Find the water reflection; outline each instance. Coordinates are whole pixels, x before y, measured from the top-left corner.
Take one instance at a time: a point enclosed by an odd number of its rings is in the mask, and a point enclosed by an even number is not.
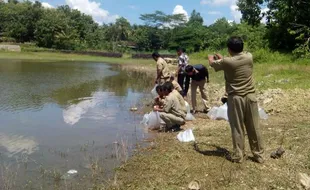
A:
[[[104,102],[104,100],[107,100],[108,96],[113,94],[110,93],[102,92],[95,92],[92,97],[82,98],[75,100],[74,99],[74,104],[71,105],[63,111],[63,113],[64,121],[68,124],[73,125],[79,121],[82,117],[84,115],[91,109],[92,109],[98,106]],[[100,115],[92,115],[93,120],[94,119],[107,119],[107,116],[103,113]],[[106,110],[110,113],[111,113],[111,110]],[[104,106],[103,109],[104,111]]]
[[[38,144],[33,138],[29,138],[19,135],[10,135],[2,133],[0,133],[0,147],[3,147],[5,150],[6,156],[11,157],[12,157],[18,154],[27,154],[29,155],[33,153],[38,150]]]

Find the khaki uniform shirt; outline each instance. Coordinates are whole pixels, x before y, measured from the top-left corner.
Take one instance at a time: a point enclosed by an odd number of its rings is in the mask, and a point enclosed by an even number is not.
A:
[[[181,94],[176,90],[174,90],[170,93],[174,93],[172,94],[177,98],[179,102],[181,107],[181,112],[182,110],[185,114],[187,110],[186,109],[185,101]]]
[[[172,83],[174,87],[174,89],[180,92],[181,90],[182,92],[182,89],[180,85],[178,83],[178,81],[177,83],[174,79],[172,82]]]
[[[251,93],[255,93],[255,88],[253,76],[253,58],[251,53],[245,52],[241,52],[241,53],[233,55],[232,57],[226,57],[220,60],[215,60],[212,64],[211,62],[211,67],[212,67],[217,71],[223,70],[225,75],[226,85],[226,93],[229,95],[237,95],[244,96]]]
[[[170,77],[170,72],[168,66],[168,65],[164,59],[160,57],[159,57],[157,61],[157,73],[161,72],[160,80],[161,79],[166,79]]]
[[[182,111],[181,106],[179,102],[179,101],[175,95],[171,92],[168,96],[167,95],[164,102],[164,106],[163,108],[164,112],[172,114],[178,117],[180,117],[184,119],[186,116],[186,114]]]

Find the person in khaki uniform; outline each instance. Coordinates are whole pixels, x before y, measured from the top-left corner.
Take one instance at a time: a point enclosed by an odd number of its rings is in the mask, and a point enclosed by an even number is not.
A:
[[[209,83],[209,76],[208,71],[206,67],[200,64],[192,66],[193,65],[190,65],[186,66],[185,70],[187,75],[192,79],[191,82],[191,92],[192,106],[193,108],[192,113],[195,114],[196,112],[197,102],[196,98],[197,88],[199,87],[204,106],[205,107],[204,112],[208,112],[210,108],[209,107],[207,101],[208,103],[207,91],[206,86],[206,82]]]
[[[209,56],[209,65],[215,69],[215,71],[224,71],[226,83],[226,91],[228,95],[227,106],[228,104],[228,116],[232,134],[233,147],[234,151],[231,157],[231,161],[241,163],[245,157],[244,148],[245,132],[247,133],[251,150],[254,156],[254,160],[259,163],[263,163],[264,161],[263,156],[264,150],[259,128],[259,119],[257,99],[256,99],[253,75],[253,58],[251,53],[243,52],[243,40],[239,37],[231,37],[227,43],[229,54],[232,56],[223,58],[223,56],[216,53],[216,56]]]
[[[159,106],[159,108],[163,108],[164,102],[165,97],[163,91],[163,87],[162,85],[158,85],[157,87],[156,85],[156,91],[158,95],[154,100],[154,102],[153,106]]]
[[[171,82],[166,82],[163,86],[163,90],[164,94],[166,97],[164,101],[164,105],[163,108],[159,108],[158,106],[154,106],[154,111],[158,111],[161,119],[165,122],[167,130],[168,129],[179,129],[180,125],[184,125],[185,123],[185,119],[186,115],[184,111],[182,109],[178,99],[177,98],[173,92],[172,94],[173,88],[173,86]]]
[[[173,76],[171,76],[170,81],[170,83],[171,81],[173,85],[175,90],[178,91],[181,95],[183,93],[182,89],[178,82],[175,80]]]
[[[181,110],[186,114],[186,108],[185,101],[183,97],[180,93],[180,92],[175,89],[173,89],[171,93],[178,99],[180,106]]]
[[[157,84],[161,85],[170,80],[170,76],[171,76],[168,66],[168,65],[164,59],[157,53],[153,53],[152,55],[153,59],[157,62],[157,76],[155,82],[155,84]]]

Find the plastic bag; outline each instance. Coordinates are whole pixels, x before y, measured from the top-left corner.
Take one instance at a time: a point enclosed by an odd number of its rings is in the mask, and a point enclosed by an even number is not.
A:
[[[189,113],[190,113],[190,106],[188,102],[186,101],[185,100],[186,112]]]
[[[259,117],[264,120],[267,120],[268,118],[268,114],[261,108],[259,108]]]
[[[225,104],[219,107],[214,107],[209,111],[207,115],[210,119],[215,120],[224,120],[228,121],[227,108],[227,104]]]
[[[177,139],[181,142],[188,142],[195,141],[195,138],[193,134],[192,129],[189,129],[183,132],[181,132],[177,135]]]
[[[207,115],[210,119],[215,120],[224,120],[228,121],[228,110],[226,102],[225,104],[219,107],[214,107],[209,111]],[[259,111],[259,115],[260,119],[267,120],[268,118],[268,114],[261,108],[259,108],[258,111]]]
[[[226,102],[225,104],[221,106],[218,108],[216,118],[219,120],[224,120],[228,121],[228,110]]]
[[[187,121],[191,121],[195,120],[195,117],[192,115],[194,114],[188,113],[187,112],[185,120]]]
[[[165,122],[160,118],[159,113],[160,112],[155,112],[153,111],[148,114],[145,114],[142,121],[141,120],[141,124],[143,124],[148,127],[154,129],[159,128],[161,124],[165,124]]]
[[[218,112],[218,107],[213,107],[207,114],[208,117],[213,120],[216,120],[217,110]]]
[[[157,83],[151,91],[151,93],[154,98],[158,96],[158,94],[156,90],[157,85],[158,86]]]
[[[187,121],[191,121],[195,120],[195,116],[194,118],[193,114],[190,113],[190,106],[187,101],[185,101],[186,111],[187,112],[185,120]]]

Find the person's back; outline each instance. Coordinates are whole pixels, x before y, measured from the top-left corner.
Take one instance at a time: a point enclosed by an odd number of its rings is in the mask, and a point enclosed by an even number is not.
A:
[[[185,114],[186,112],[186,108],[185,101],[183,97],[178,91],[174,89],[171,93],[177,98],[180,105],[181,112],[182,110]]]
[[[164,102],[164,106],[163,109],[166,113],[170,113],[178,117],[180,117],[184,119],[186,116],[186,114],[182,111],[182,107],[178,99],[175,94],[176,93],[171,92],[168,96],[167,95]]]
[[[194,72],[194,74],[190,76],[193,79],[191,80],[199,81],[207,79],[208,81],[209,77],[209,74],[207,69],[204,65],[200,64],[196,64],[198,65],[193,65],[193,67],[197,72],[198,73]]]
[[[243,52],[223,59],[223,69],[225,74],[226,84],[226,90],[229,95],[233,94],[242,96],[246,95],[250,93],[255,93],[255,90],[253,76],[253,62],[252,53]]]
[[[167,62],[162,58],[160,56],[157,61],[157,66],[158,70],[161,70],[162,72],[161,79],[166,79],[170,77],[170,74]]]

